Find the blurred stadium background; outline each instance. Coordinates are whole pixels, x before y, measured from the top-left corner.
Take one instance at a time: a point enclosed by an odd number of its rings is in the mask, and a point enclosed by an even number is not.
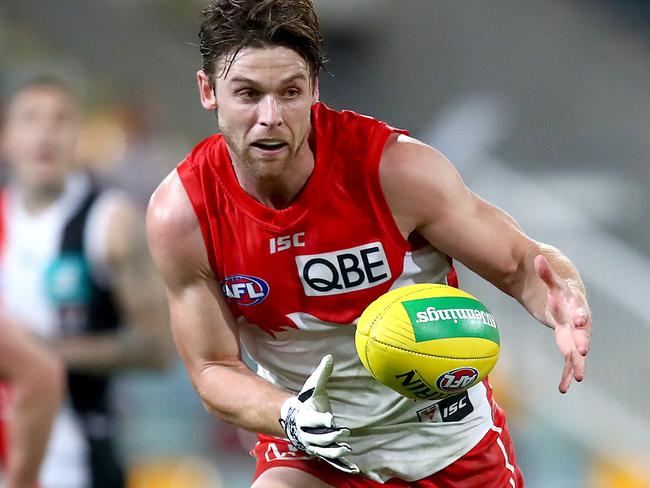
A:
[[[647,0],[537,0],[455,1],[317,0],[332,73],[322,75],[322,99],[333,107],[353,109],[385,120],[440,148],[454,162],[471,189],[513,214],[532,237],[558,245],[579,267],[591,293],[595,331],[587,379],[562,397],[557,390],[562,364],[550,331],[539,326],[511,300],[462,269],[461,285],[482,299],[500,320],[503,339],[502,356],[492,377],[498,400],[505,405],[529,488],[650,488],[650,322],[646,308],[650,289],[650,5]],[[79,86],[89,107],[80,160],[145,203],[157,183],[193,145],[215,129],[214,117],[200,109],[193,76],[200,63],[196,38],[203,0],[2,0],[0,7],[0,84],[7,86],[27,72],[44,71],[62,74]],[[130,488],[248,487],[254,461],[246,454],[255,439],[205,414],[179,362],[162,375],[133,374],[122,377],[115,396],[122,414],[122,448],[131,467]]]

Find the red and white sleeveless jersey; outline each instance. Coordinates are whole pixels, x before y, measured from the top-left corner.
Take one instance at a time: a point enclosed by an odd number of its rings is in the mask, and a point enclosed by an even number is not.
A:
[[[410,480],[420,479],[448,465],[471,449],[493,425],[487,384],[482,383],[470,389],[468,395],[449,401],[415,401],[406,399],[374,380],[359,361],[354,345],[355,322],[369,303],[390,289],[415,283],[437,282],[455,284],[455,277],[448,258],[423,241],[415,245],[402,237],[382,192],[379,177],[379,163],[386,141],[393,133],[404,133],[374,119],[348,111],[337,112],[318,102],[312,109],[312,135],[315,167],[303,190],[289,207],[278,211],[262,205],[245,192],[238,183],[223,137],[217,134],[201,142],[176,169],[197,214],[210,262],[239,326],[242,345],[258,365],[259,376],[296,393],[325,353],[334,354],[335,369],[327,387],[337,424],[351,427],[352,461],[358,464],[363,474],[379,482],[395,477]]]

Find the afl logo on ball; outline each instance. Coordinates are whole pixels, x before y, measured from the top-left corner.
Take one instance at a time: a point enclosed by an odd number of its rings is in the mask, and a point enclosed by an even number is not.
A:
[[[448,371],[439,376],[436,382],[437,388],[442,391],[451,393],[464,391],[472,385],[478,377],[479,373],[476,369],[469,367],[464,367]]]
[[[230,299],[235,300],[239,305],[248,306],[256,305],[263,301],[268,296],[269,290],[269,286],[266,281],[257,277],[246,275],[232,275],[225,278],[222,284],[222,288],[225,296]]]

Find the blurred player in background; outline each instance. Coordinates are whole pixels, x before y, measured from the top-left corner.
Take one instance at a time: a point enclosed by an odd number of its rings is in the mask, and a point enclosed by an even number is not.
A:
[[[0,382],[9,387],[11,392],[0,385],[0,417],[6,426],[6,430],[0,429],[0,479],[4,488],[35,488],[41,463],[46,447],[53,421],[63,398],[64,386],[64,370],[59,358],[45,346],[25,332],[6,323],[4,319],[0,317]]]
[[[123,369],[160,367],[166,363],[169,349],[164,307],[160,305],[162,295],[152,270],[137,209],[122,192],[101,188],[75,165],[75,151],[80,129],[80,103],[70,87],[58,78],[39,76],[21,83],[6,100],[0,136],[2,155],[9,164],[10,180],[0,197],[0,221],[4,229],[0,267],[0,303],[4,314],[13,322],[44,338],[68,369],[68,398],[56,421],[42,471],[41,482],[43,488],[119,487],[124,485],[123,467],[115,451],[116,426],[109,399],[111,375]]]
[[[310,0],[214,0],[205,11],[200,33],[203,68],[196,74],[203,107],[216,113],[221,133],[202,141],[158,188],[151,200],[147,222],[151,251],[166,283],[174,337],[193,382],[208,410],[223,419],[259,434],[254,487],[296,486],[470,488],[524,486],[502,410],[494,401],[487,380],[452,398],[413,402],[374,381],[358,360],[354,344],[354,324],[367,305],[391,288],[421,282],[457,283],[450,257],[460,261],[521,302],[534,317],[552,329],[565,361],[559,390],[566,393],[573,378],[582,381],[591,327],[583,283],[573,265],[556,248],[528,239],[511,217],[468,191],[453,166],[436,150],[377,120],[350,112],[337,112],[318,102],[318,74],[324,62],[317,19]],[[250,371],[242,360],[240,341],[258,365],[258,375]]]

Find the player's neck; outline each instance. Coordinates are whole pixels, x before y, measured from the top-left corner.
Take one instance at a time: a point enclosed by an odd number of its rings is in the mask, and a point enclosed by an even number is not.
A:
[[[305,145],[292,161],[286,165],[282,171],[266,173],[252,169],[233,160],[233,167],[236,177],[244,191],[263,205],[278,210],[285,209],[293,203],[307,183],[315,167],[314,156],[308,144]]]
[[[36,185],[18,184],[23,205],[29,214],[38,214],[46,210],[57,201],[62,194],[65,188],[65,183],[61,182],[48,185]]]

